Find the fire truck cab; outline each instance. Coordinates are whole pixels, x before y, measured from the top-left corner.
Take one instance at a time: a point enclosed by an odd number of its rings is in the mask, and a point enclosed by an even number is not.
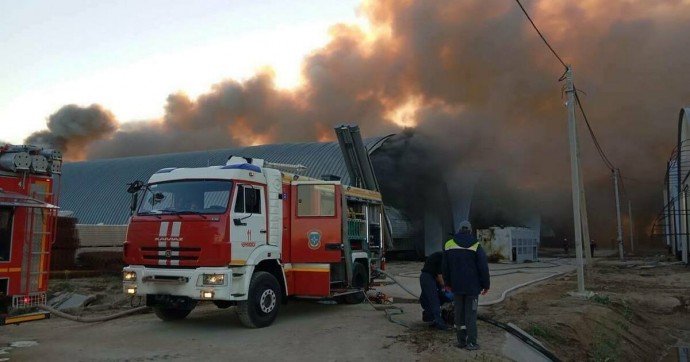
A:
[[[276,318],[280,304],[286,302],[288,296],[316,298],[331,298],[348,303],[361,303],[366,296],[365,292],[377,270],[383,268],[384,256],[382,201],[380,193],[343,185],[338,181],[329,181],[310,178],[291,173],[296,166],[269,163],[259,159],[230,157],[225,165],[196,168],[169,168],[158,170],[147,183],[135,182],[130,187],[133,196],[131,216],[124,248],[123,290],[127,294],[144,298],[162,320],[184,319],[200,301],[210,301],[220,308],[234,306],[241,322],[247,327],[258,328],[270,325]]]
[[[57,192],[59,186],[54,186],[54,177],[57,181],[61,168],[61,155],[58,151],[29,146],[3,145],[0,149],[0,325],[13,324],[45,319],[50,315],[37,309],[46,304],[51,246],[55,239],[55,230],[57,218]]]

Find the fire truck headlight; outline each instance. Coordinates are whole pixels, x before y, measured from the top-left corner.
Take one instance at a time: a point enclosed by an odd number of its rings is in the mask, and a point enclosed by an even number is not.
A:
[[[135,295],[137,290],[136,287],[128,287],[126,290],[127,294],[131,295]]]
[[[123,274],[123,281],[129,282],[138,280],[137,279],[137,275],[136,272],[132,271],[124,271]]]
[[[206,285],[223,285],[224,283],[224,279],[225,275],[223,274],[203,274],[203,284]]]

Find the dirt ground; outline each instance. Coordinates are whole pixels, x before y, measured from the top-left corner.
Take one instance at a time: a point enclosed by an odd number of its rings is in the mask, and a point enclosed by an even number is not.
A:
[[[593,359],[598,361],[607,360],[640,360],[645,361],[662,360],[677,353],[677,346],[690,346],[690,268],[685,266],[659,264],[655,261],[633,260],[629,263],[601,262],[586,276],[586,289],[596,292],[595,296],[587,301],[564,297],[568,291],[576,289],[576,279],[574,275],[545,284],[537,290],[527,291],[494,308],[491,312],[497,316],[505,315],[509,318],[517,318],[517,324],[534,335],[540,336],[559,356],[566,356],[573,360]]]
[[[676,361],[677,346],[690,346],[690,268],[670,262],[664,255],[650,254],[644,257],[629,258],[624,264],[613,258],[601,259],[586,273],[585,288],[595,293],[589,300],[568,295],[577,289],[576,273],[567,274],[518,291],[499,304],[480,308],[480,314],[504,323],[513,323],[543,342],[546,347],[563,361]],[[458,351],[454,346],[455,334],[430,329],[417,318],[421,309],[409,300],[397,305],[407,314],[400,317],[410,328],[401,328],[399,334],[389,336],[389,348],[404,347],[416,360],[425,361],[476,360],[483,361],[509,361],[515,359],[505,347],[505,331],[480,321],[479,330],[481,350],[477,352]],[[122,295],[119,274],[103,273],[89,278],[71,277],[51,280],[50,295],[54,296],[72,292],[94,296],[93,300],[84,310],[72,311],[82,316],[110,314],[139,304]]]
[[[601,260],[586,274],[585,288],[597,294],[587,300],[570,297],[567,293],[577,289],[576,275],[572,274],[540,285],[520,293],[489,309],[487,315],[505,322],[511,321],[542,341],[558,356],[565,360],[580,361],[586,360],[605,361],[635,361],[676,360],[677,346],[690,346],[690,268],[682,265],[669,265],[662,261],[664,257],[630,259],[626,264],[613,260]]]
[[[480,307],[480,314],[504,323],[513,323],[536,338],[563,361],[677,361],[678,346],[690,346],[690,268],[670,262],[663,254],[631,258],[623,263],[611,258],[597,261],[596,265],[585,273],[585,290],[595,292],[591,298],[584,299],[571,296],[569,292],[577,290],[576,274],[572,273],[525,288],[507,297],[504,302],[486,307]],[[513,360],[511,353],[505,349],[505,334],[503,330],[479,321],[479,338],[482,352],[475,355],[473,359],[488,361]],[[398,338],[416,347],[416,353],[429,352],[435,356],[443,356],[454,341],[454,334],[418,329]],[[439,357],[432,360],[447,360]]]

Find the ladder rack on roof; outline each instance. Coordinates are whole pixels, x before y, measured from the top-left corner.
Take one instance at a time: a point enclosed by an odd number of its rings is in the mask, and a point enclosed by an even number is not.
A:
[[[277,169],[282,171],[294,173],[297,172],[301,172],[306,171],[307,167],[303,165],[299,164],[290,164],[276,163],[264,161],[265,168],[266,167]]]

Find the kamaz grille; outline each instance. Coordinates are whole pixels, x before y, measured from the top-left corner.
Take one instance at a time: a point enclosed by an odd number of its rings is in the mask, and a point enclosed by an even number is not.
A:
[[[168,256],[164,254],[165,255],[144,255],[143,259],[150,260],[198,260],[198,257],[192,256],[188,256],[172,255]]]
[[[146,260],[154,260],[163,261],[167,260],[174,261],[197,261],[201,252],[201,248],[197,247],[141,247],[142,256]]]
[[[13,296],[12,303],[12,307],[15,309],[35,307],[46,305],[46,293],[42,292],[37,293],[33,293],[28,295],[17,295]]]

